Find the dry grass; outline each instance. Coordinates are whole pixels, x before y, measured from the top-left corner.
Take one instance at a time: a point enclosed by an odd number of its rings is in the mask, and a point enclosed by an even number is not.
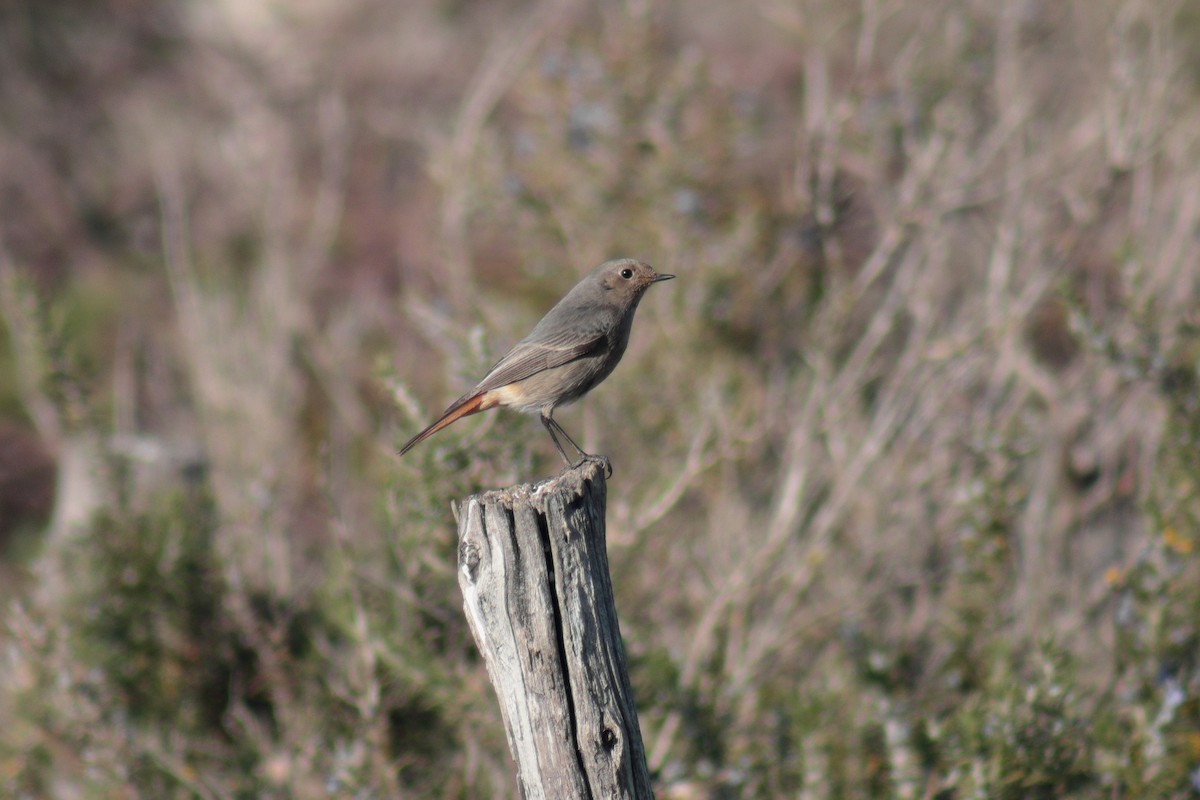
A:
[[[0,97],[18,123],[0,128],[0,319],[0,408],[35,429],[60,459],[59,507],[24,582],[9,598],[0,706],[0,786],[11,796],[511,796],[515,788],[498,714],[459,610],[449,499],[548,473],[557,458],[534,422],[497,414],[456,425],[399,461],[393,449],[521,335],[588,266],[611,255],[635,255],[680,278],[646,298],[623,367],[562,423],[617,465],[609,493],[610,554],[652,769],[663,797],[1187,797],[1200,782],[1200,569],[1198,539],[1200,128],[1196,81],[1200,12],[1193,2],[949,2],[578,3],[305,2],[283,16],[266,4],[33,3],[0,13]]]

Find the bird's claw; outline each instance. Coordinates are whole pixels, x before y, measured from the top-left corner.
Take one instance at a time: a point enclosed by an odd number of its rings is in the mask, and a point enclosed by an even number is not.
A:
[[[591,462],[598,463],[604,467],[606,480],[612,477],[613,473],[612,461],[606,456],[602,455],[582,454],[582,456],[576,464],[571,465],[572,470],[581,467],[583,464]]]

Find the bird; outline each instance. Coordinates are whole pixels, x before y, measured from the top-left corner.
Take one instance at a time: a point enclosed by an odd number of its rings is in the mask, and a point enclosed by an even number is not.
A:
[[[647,289],[653,284],[672,279],[675,275],[658,273],[650,265],[632,258],[619,258],[601,263],[577,284],[538,322],[531,332],[503,355],[475,387],[450,404],[439,418],[403,445],[399,452],[402,456],[416,445],[461,418],[496,407],[507,407],[523,413],[537,413],[565,464],[575,468],[588,459],[601,458],[586,453],[553,418],[555,409],[581,398],[611,374],[626,350],[636,309]],[[567,455],[559,435],[580,455],[575,463]]]

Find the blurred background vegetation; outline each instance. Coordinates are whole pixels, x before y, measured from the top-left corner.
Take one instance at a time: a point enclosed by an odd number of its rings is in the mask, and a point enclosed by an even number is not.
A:
[[[12,0],[0,7],[0,793],[12,798],[513,797],[517,791],[498,710],[460,610],[450,499],[556,472],[558,459],[537,422],[500,412],[455,425],[399,461],[394,448],[471,383],[593,264],[630,254],[680,278],[648,295],[622,368],[562,421],[586,448],[612,456],[608,544],[648,754],[661,798],[1179,798],[1200,796],[1200,6],[1196,0],[812,0],[710,1],[454,0]]]

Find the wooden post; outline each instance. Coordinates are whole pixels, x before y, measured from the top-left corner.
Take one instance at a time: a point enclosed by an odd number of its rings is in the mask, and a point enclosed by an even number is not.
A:
[[[458,509],[459,575],[466,615],[500,703],[510,749],[516,762],[521,794],[526,799],[621,798],[640,800],[653,797],[614,604],[605,543],[606,486],[603,465],[589,461],[550,480],[471,496]]]

